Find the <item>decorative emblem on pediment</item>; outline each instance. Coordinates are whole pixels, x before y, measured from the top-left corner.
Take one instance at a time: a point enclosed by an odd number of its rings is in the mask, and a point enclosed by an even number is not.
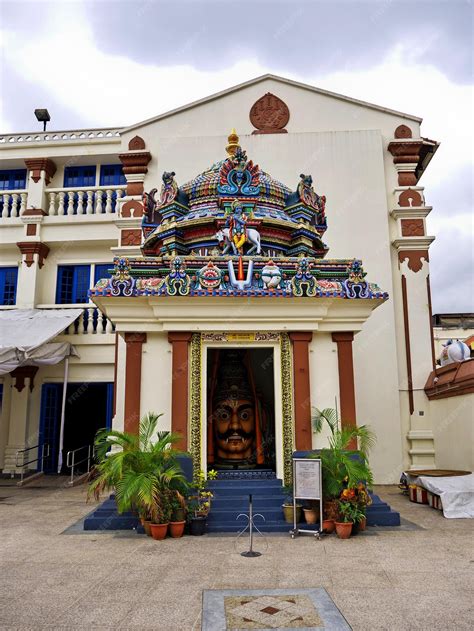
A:
[[[256,134],[261,133],[286,133],[285,127],[288,123],[290,116],[289,108],[280,98],[269,92],[255,102],[250,111],[249,117],[252,124],[257,129],[252,133]]]

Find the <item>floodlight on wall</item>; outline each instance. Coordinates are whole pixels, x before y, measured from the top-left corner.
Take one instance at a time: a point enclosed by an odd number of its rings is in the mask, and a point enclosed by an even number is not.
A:
[[[43,122],[43,131],[46,131],[46,128],[47,122],[51,121],[50,120],[50,115],[47,109],[35,109],[34,113],[36,117],[39,122]]]

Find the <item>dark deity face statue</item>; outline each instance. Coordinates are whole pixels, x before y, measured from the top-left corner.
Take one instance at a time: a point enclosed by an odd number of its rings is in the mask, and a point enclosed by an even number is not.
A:
[[[216,461],[231,461],[235,462],[248,460],[253,455],[255,438],[255,402],[248,381],[247,371],[240,354],[236,353],[231,355],[225,365],[220,368],[220,383],[218,382],[214,399],[214,407],[213,411],[216,452]]]

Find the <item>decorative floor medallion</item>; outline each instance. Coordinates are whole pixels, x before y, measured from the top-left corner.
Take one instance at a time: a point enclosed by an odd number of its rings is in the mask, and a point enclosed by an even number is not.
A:
[[[313,589],[237,590],[205,590],[203,596],[202,631],[240,631],[257,629],[263,631],[272,631],[296,629],[303,631],[325,630],[330,631],[346,631],[351,629],[327,593],[322,587]]]
[[[241,629],[290,628],[321,627],[322,623],[314,605],[307,596],[289,595],[285,596],[272,596],[224,597],[225,611],[227,626],[228,630]]]

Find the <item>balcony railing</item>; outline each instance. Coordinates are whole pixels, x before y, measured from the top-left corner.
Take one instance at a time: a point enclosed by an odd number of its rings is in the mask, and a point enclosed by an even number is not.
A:
[[[45,309],[52,309],[83,308],[83,313],[70,325],[64,330],[63,335],[77,335],[100,334],[109,334],[115,332],[115,326],[104,314],[100,312],[98,308],[88,303],[82,304],[39,304],[36,308]]]
[[[27,206],[27,192],[24,190],[16,190],[11,192],[0,192],[0,217],[3,218],[18,217],[23,214]]]
[[[47,192],[49,196],[49,203],[48,212],[49,216],[80,215],[103,214],[115,213],[117,206],[117,200],[125,195],[125,187],[113,186],[108,187],[79,187],[72,189],[49,189]]]
[[[97,129],[70,130],[53,132],[37,132],[13,134],[4,134],[0,135],[0,144],[9,144],[34,143],[53,142],[51,143],[78,141],[82,143],[87,141],[108,140],[118,140],[120,137],[121,128],[101,128]]]

